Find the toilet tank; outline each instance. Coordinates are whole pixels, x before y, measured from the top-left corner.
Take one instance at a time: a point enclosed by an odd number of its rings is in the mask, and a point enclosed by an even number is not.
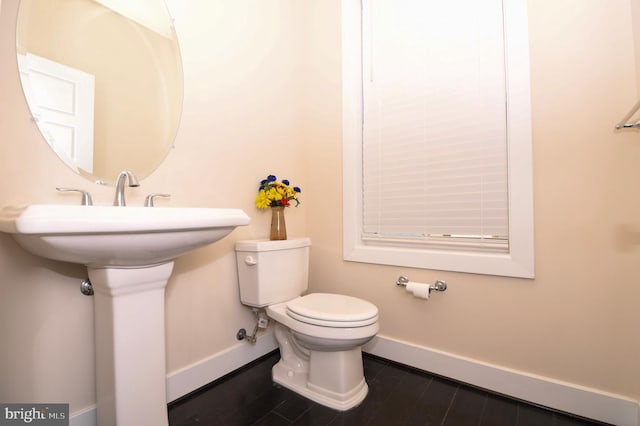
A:
[[[309,237],[294,239],[274,241],[268,240],[256,240],[238,241],[235,247],[239,281],[240,297],[243,304],[256,307],[262,307],[290,300],[303,294],[308,287],[309,248],[311,244]]]

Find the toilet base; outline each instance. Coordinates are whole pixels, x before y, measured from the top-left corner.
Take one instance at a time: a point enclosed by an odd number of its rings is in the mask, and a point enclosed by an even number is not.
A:
[[[317,403],[339,411],[346,411],[360,404],[368,394],[368,387],[363,374],[361,352],[359,347],[351,350],[332,352],[324,352],[310,351],[308,369],[301,369],[291,368],[283,358],[273,367],[272,372],[273,381]],[[334,366],[328,370],[327,366]]]

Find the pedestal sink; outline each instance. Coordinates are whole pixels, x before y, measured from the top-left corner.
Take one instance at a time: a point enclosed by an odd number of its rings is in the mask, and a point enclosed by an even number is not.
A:
[[[34,204],[21,208],[6,207],[0,210],[0,231],[8,233],[26,250],[41,257],[86,265],[95,293],[96,374],[98,425],[167,425],[164,314],[164,290],[173,267],[173,260],[183,254],[221,239],[238,226],[247,225],[250,219],[243,211],[235,209],[144,207],[84,206]]]

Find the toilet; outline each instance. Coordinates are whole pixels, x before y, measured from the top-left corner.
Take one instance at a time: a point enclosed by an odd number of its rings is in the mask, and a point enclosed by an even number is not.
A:
[[[321,293],[304,294],[308,287],[309,250],[311,243],[309,237],[277,241],[262,240],[238,241],[235,246],[239,277],[240,296],[242,304],[256,308],[265,308],[267,316],[275,321],[275,335],[280,351],[281,360],[273,367],[272,376],[275,382],[313,401],[337,410],[344,411],[356,406],[367,396],[368,388],[363,372],[361,346],[373,338],[379,329],[377,307],[368,301],[344,295]]]

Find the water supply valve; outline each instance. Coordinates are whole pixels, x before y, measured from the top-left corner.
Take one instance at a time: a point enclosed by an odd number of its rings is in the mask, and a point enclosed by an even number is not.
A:
[[[267,329],[269,323],[269,319],[265,316],[262,310],[257,308],[253,308],[252,310],[255,316],[256,320],[255,326],[251,335],[247,333],[246,329],[242,328],[236,333],[236,340],[245,340],[251,343],[255,343],[257,340],[258,329]]]

